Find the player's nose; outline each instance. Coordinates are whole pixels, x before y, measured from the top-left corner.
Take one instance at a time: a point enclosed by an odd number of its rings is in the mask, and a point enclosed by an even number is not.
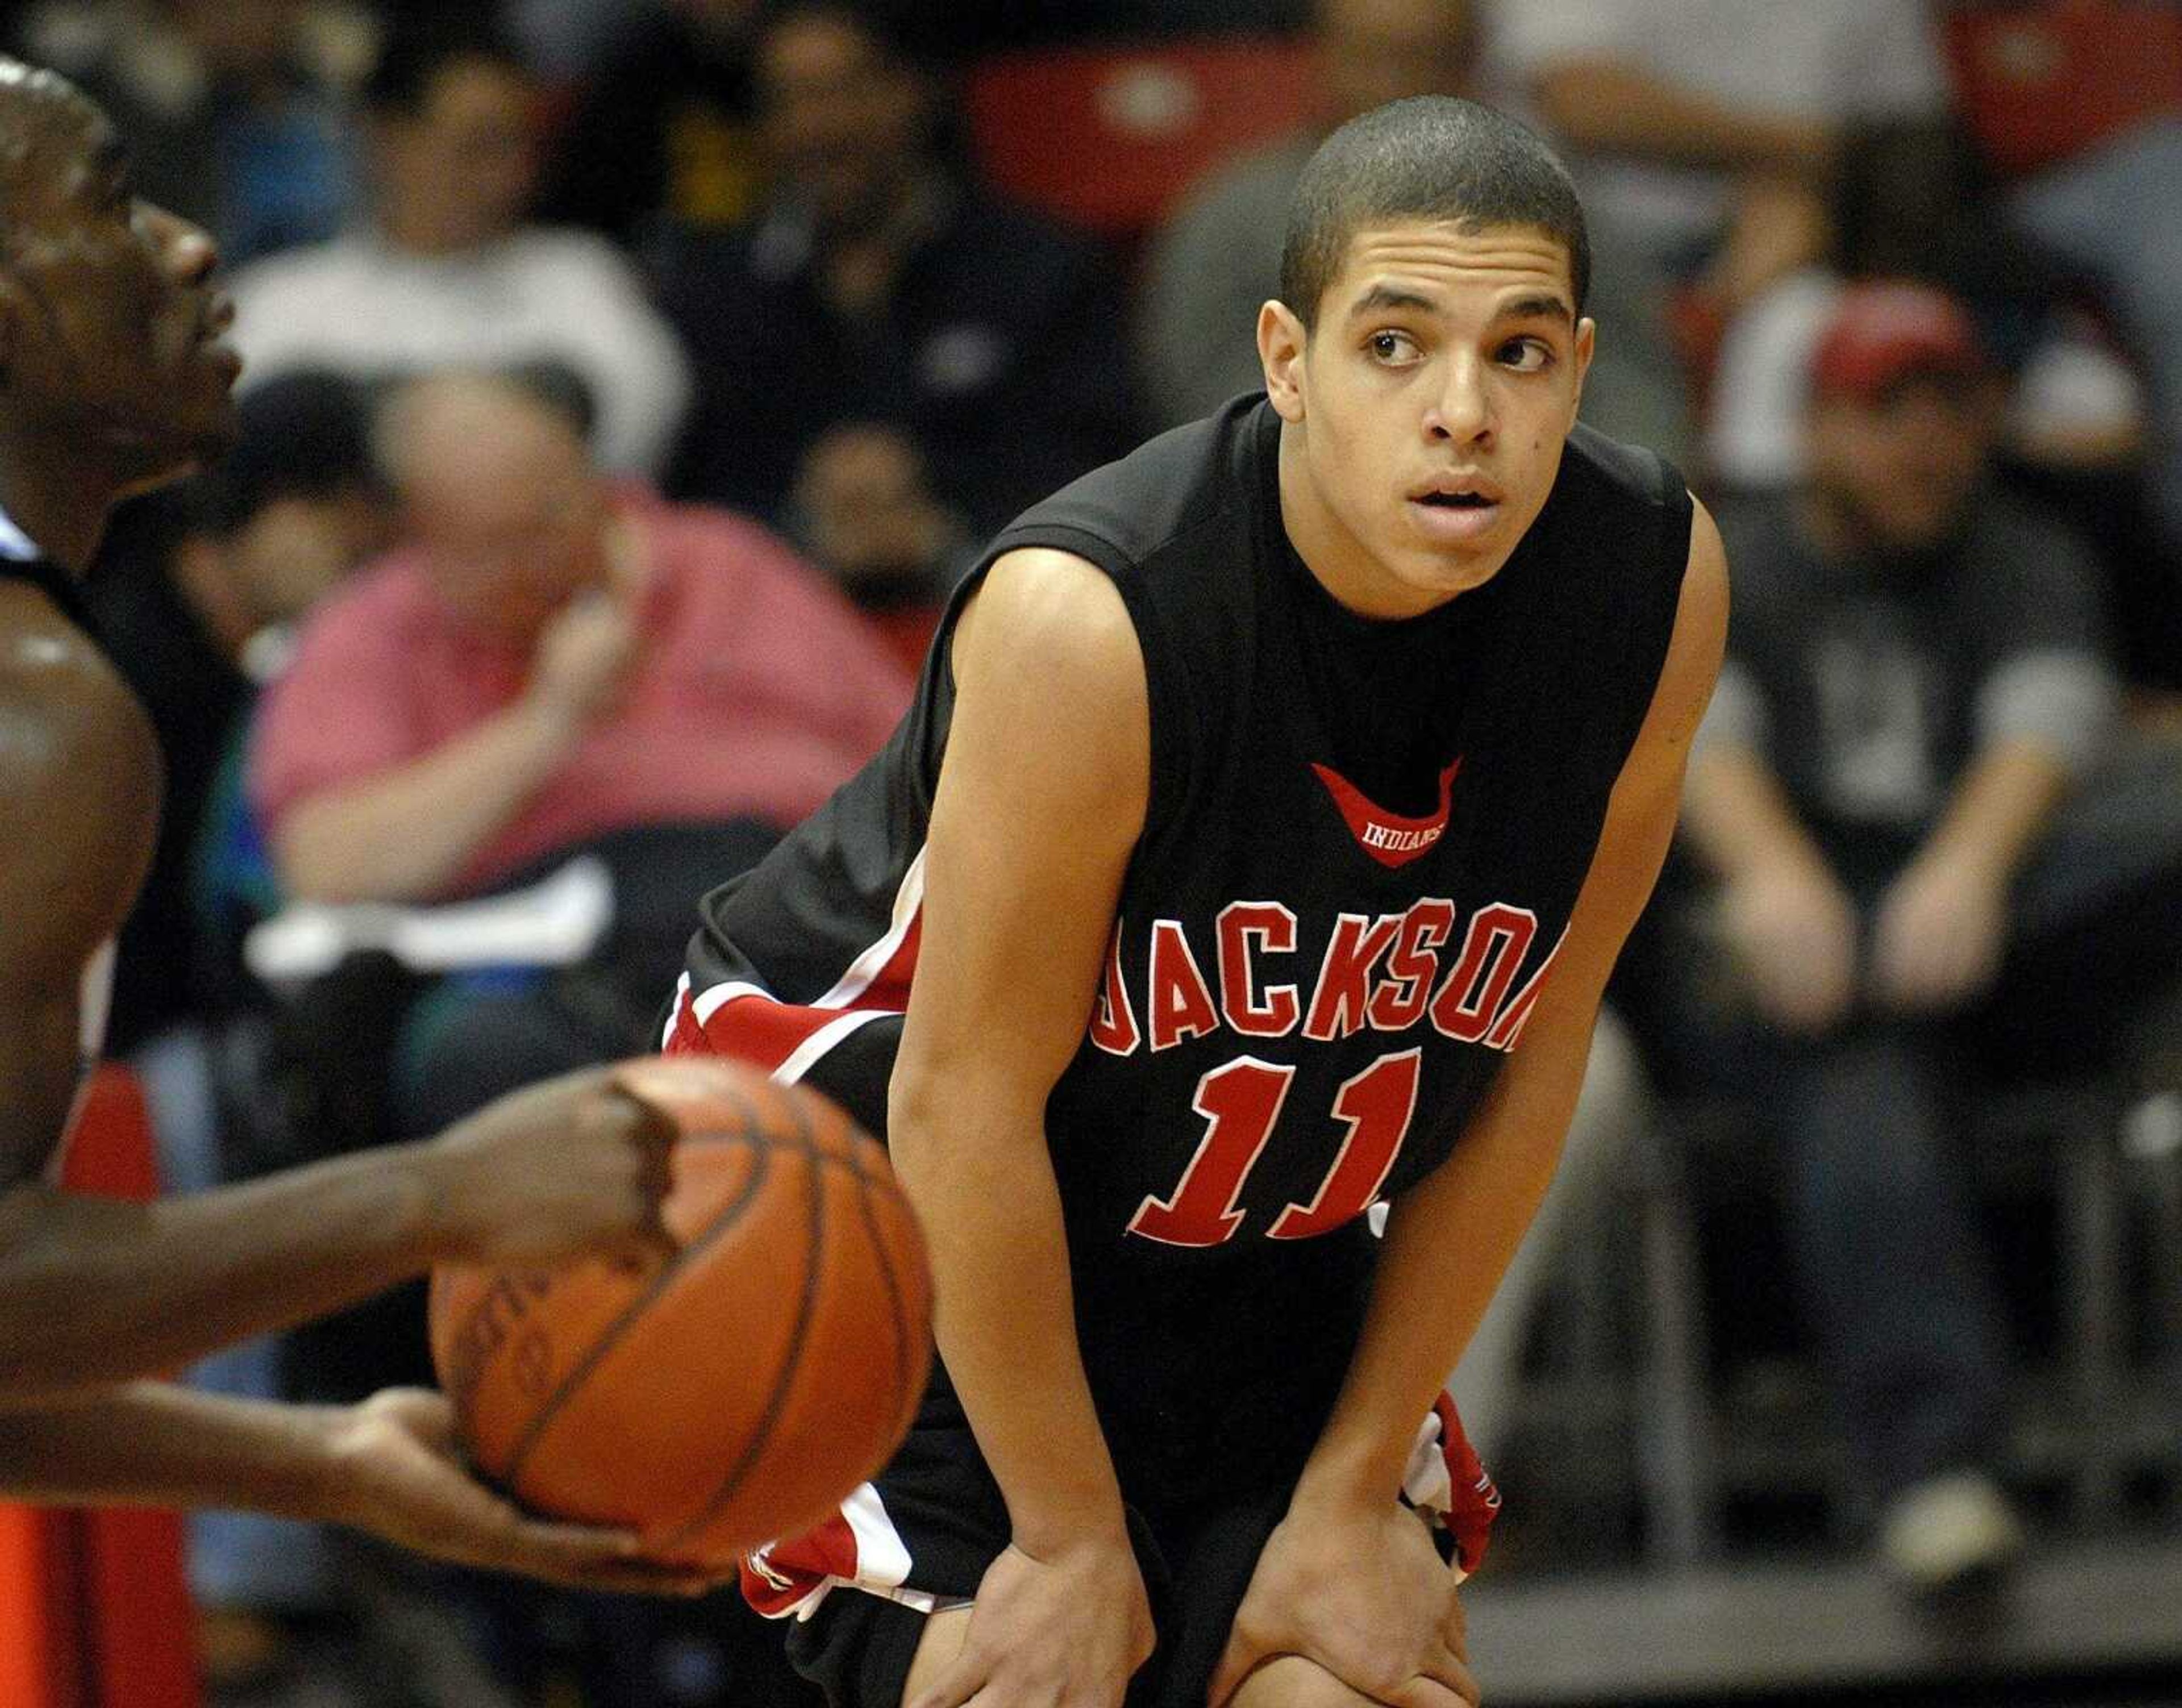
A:
[[[1446,362],[1437,392],[1428,406],[1423,424],[1428,440],[1470,443],[1489,431],[1492,424],[1492,402],[1482,362],[1465,352],[1455,351]]]

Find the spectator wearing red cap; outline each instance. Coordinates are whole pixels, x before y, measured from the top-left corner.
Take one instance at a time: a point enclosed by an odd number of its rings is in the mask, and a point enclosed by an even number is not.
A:
[[[1940,384],[1952,381],[1965,388],[1976,388],[1991,373],[1974,324],[1952,297],[1913,284],[1879,282],[1846,292],[1812,357],[1812,382],[1815,393],[1879,402],[1907,383]]]
[[[2003,1318],[1950,1144],[1966,1045],[2005,1037],[2019,1061],[2080,1072],[2120,1027],[2100,1023],[2175,964],[2182,834],[2171,761],[2160,787],[2115,784],[2107,749],[2117,704],[2087,554],[2067,533],[1995,489],[1988,477],[1998,390],[1969,318],[1951,298],[1913,285],[1869,284],[1845,290],[1814,351],[1801,488],[1726,508],[1721,522],[1738,575],[1728,661],[1689,771],[1684,824],[1718,885],[1705,904],[1744,1005],[1732,1014],[1699,1003],[1697,980],[1721,982],[1693,951],[1659,957],[1681,977],[1669,1063],[1754,1097],[1783,1153],[1786,1223],[1800,1302],[1880,1512],[1880,1556],[1908,1586],[1936,1590],[2000,1567],[2019,1545],[2019,1527],[1994,1475],[2008,1369]]]

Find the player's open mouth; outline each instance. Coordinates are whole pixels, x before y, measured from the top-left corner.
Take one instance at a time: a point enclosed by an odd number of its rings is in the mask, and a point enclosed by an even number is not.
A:
[[[1408,507],[1421,532],[1434,541],[1459,542],[1472,539],[1489,528],[1496,520],[1501,505],[1497,492],[1473,477],[1446,477],[1409,495]]]

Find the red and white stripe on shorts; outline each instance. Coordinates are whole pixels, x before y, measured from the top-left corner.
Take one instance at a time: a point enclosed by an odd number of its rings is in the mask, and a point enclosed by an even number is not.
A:
[[[905,1587],[911,1558],[876,1488],[867,1483],[859,1486],[834,1516],[801,1536],[767,1545],[744,1558],[739,1584],[747,1603],[766,1617],[808,1619],[835,1587],[849,1587],[899,1601],[926,1614],[957,1602]]]
[[[887,931],[857,954],[833,987],[810,1003],[784,1003],[759,984],[731,980],[696,991],[686,970],[682,976],[660,1047],[665,1054],[716,1054],[762,1067],[778,1082],[796,1083],[840,1041],[873,1020],[905,1013],[921,938],[924,855],[921,849],[902,876]]]
[[[1444,1389],[1420,1426],[1404,1481],[1403,1498],[1452,1538],[1455,1552],[1454,1567],[1459,1577],[1467,1578],[1481,1563],[1503,1497],[1466,1437],[1453,1397]]]

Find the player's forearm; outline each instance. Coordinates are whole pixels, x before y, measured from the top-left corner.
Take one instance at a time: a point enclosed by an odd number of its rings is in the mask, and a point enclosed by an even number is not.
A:
[[[1830,165],[1835,138],[1824,124],[1729,106],[1654,76],[1642,68],[1609,58],[1577,58],[1553,65],[1536,80],[1535,92],[1541,108],[1553,128],[1586,148],[1679,165],[1803,177],[1821,177]]]
[[[983,1453],[1006,1500],[1016,1540],[1033,1551],[1101,1528],[1120,1534],[1123,1517],[1111,1459],[1096,1418],[1076,1333],[1070,1271],[1059,1196],[1042,1129],[1033,1115],[1017,1125],[977,1118],[975,1086],[955,1089],[938,1103],[917,1074],[897,1071],[889,1107],[889,1150],[898,1178],[919,1212],[930,1251],[935,1291],[935,1341]]]
[[[291,810],[278,833],[276,859],[284,887],[298,898],[326,903],[418,901],[442,893],[475,851],[501,828],[561,763],[575,733],[568,718],[525,699],[447,746],[381,777],[307,800]]]
[[[241,1186],[139,1204],[103,1200],[25,1185],[0,1198],[0,1402],[64,1394],[177,1368],[225,1344],[335,1310],[418,1274],[454,1250],[458,1236],[450,1223],[457,1195],[449,1162],[434,1145],[359,1153]]]
[[[1427,1413],[1474,1331],[1546,1192],[1576,1106],[1597,1006],[1595,1000],[1575,1012],[1553,1013],[1542,1004],[1509,1064],[1447,1161],[1393,1205],[1366,1317],[1343,1390],[1299,1486],[1298,1501],[1383,1503],[1398,1491],[1420,1419]]]
[[[56,1504],[155,1506],[188,1509],[213,1505],[306,1519],[341,1517],[339,1466],[341,1412],[326,1408],[280,1406],[208,1396],[153,1383],[141,1383],[35,1408],[0,1410],[0,1490],[20,1498]]]

